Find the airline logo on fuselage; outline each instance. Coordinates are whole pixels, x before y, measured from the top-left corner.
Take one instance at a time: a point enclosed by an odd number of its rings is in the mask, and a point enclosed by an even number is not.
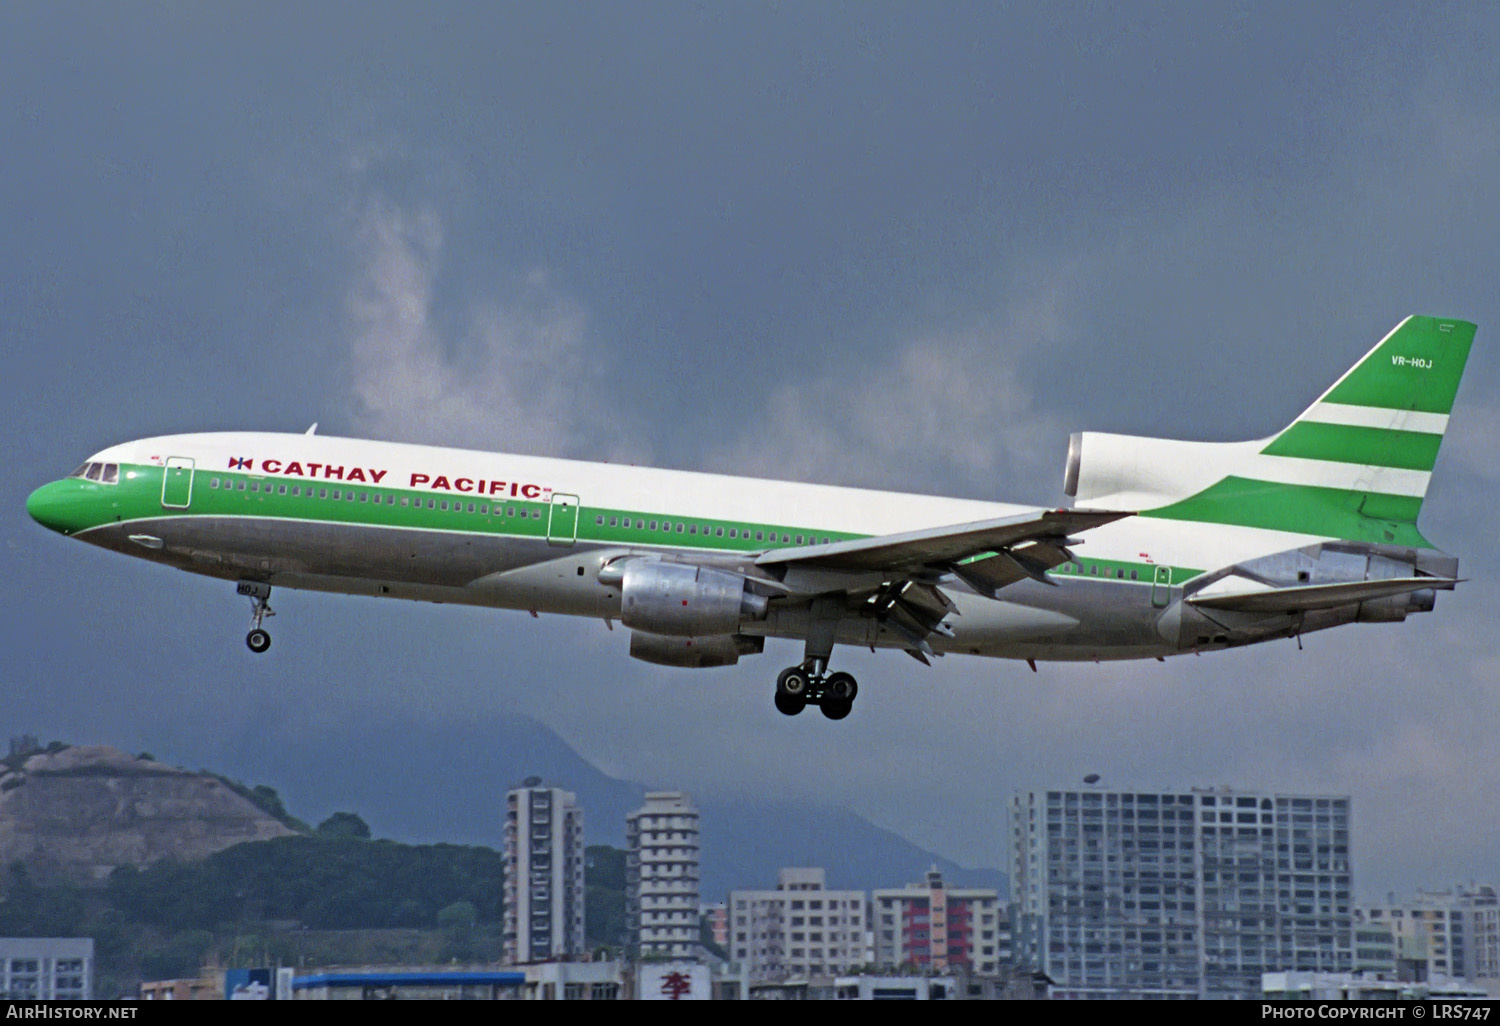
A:
[[[407,488],[528,499],[539,499],[551,494],[553,488],[533,483],[513,482],[470,477],[411,472]],[[258,460],[259,472],[263,474],[381,485],[389,471],[385,469],[271,458]],[[255,472],[258,467],[256,458],[228,457],[228,469]]]

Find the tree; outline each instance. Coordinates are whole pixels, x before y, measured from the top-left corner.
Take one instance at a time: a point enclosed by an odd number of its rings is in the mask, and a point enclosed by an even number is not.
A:
[[[360,816],[351,812],[336,812],[317,825],[316,832],[318,836],[333,839],[350,838],[368,840],[371,836],[370,828]]]
[[[457,901],[442,908],[437,914],[437,923],[443,934],[443,945],[439,956],[445,959],[467,961],[472,957],[475,928],[479,916],[474,905],[467,901]]]

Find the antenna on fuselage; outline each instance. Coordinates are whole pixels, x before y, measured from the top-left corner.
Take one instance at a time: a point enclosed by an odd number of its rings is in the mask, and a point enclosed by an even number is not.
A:
[[[310,436],[315,435],[318,427],[318,423],[314,422],[307,430],[304,435]]]

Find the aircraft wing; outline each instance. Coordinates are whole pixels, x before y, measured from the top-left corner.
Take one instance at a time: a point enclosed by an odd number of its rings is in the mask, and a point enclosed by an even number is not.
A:
[[[1129,512],[1089,510],[1048,510],[956,525],[826,544],[773,550],[756,558],[757,565],[767,568],[799,568],[846,574],[879,574],[888,580],[930,579],[951,572],[991,598],[1001,587],[1027,576],[1044,581],[1044,572],[1072,558],[1066,547],[1077,542],[1070,536],[1128,516]]]
[[[1393,578],[1320,585],[1309,585],[1251,590],[1187,598],[1190,604],[1209,608],[1248,612],[1285,613],[1331,608],[1400,595],[1430,589],[1450,589],[1459,582],[1454,578],[1424,576],[1408,578]]]

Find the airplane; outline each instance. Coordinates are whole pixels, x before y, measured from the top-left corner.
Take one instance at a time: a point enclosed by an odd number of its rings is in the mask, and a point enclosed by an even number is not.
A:
[[[805,658],[777,677],[773,704],[787,716],[813,705],[834,721],[849,715],[859,687],[853,675],[828,668],[835,645],[901,650],[919,661],[960,653],[1036,661],[1158,659],[1291,637],[1352,622],[1395,622],[1434,608],[1436,591],[1456,588],[1459,561],[1426,541],[1416,524],[1476,328],[1463,320],[1408,316],[1284,430],[1249,443],[1196,442],[1089,432],[1071,435],[1065,466],[1066,509],[330,437],[315,433],[203,433],[157,437],[110,446],[28,496],[27,511],[43,526],[93,545],[234,583],[251,604],[250,650],[267,651],[270,590],[278,587],[592,617],[629,628],[629,655],[653,664],[696,668],[725,666],[762,651],[767,637],[802,640]]]

